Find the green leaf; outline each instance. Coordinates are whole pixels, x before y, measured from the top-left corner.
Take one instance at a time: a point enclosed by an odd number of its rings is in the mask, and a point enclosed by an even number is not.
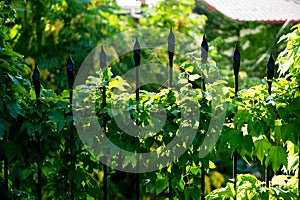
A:
[[[133,166],[131,167],[135,167],[136,166],[136,162],[137,162],[135,154],[131,155],[133,156],[125,156],[125,157],[122,167],[124,168],[130,164]]]
[[[287,158],[288,156],[285,148],[281,146],[272,146],[269,151],[269,153],[267,157],[265,163],[267,167],[270,164],[272,164],[272,166],[274,173],[276,173],[280,167],[281,164],[284,164],[282,165],[287,166],[288,162],[287,163]]]
[[[21,86],[20,82],[13,76],[8,73],[8,75],[12,81],[12,82],[18,86]]]
[[[16,156],[18,151],[16,150],[18,149],[16,145],[12,142],[8,141],[7,142],[3,144],[3,148],[6,156],[9,161],[10,161]]]
[[[282,107],[281,107],[277,109],[279,110],[278,111],[280,118],[284,120],[284,121],[288,121],[289,119],[289,113],[287,109]]]
[[[194,70],[194,66],[190,63],[188,62],[184,62],[181,66],[181,68],[183,68],[186,72],[190,72],[191,74]]]
[[[226,129],[222,134],[224,138],[228,143],[229,141],[230,147],[231,155],[232,157],[233,153],[238,147],[243,146],[244,142],[243,135],[235,129]]]
[[[56,123],[57,124],[57,128],[59,132],[62,130],[65,124],[64,111],[62,110],[54,110],[48,114],[49,119]]]
[[[160,178],[156,180],[155,185],[156,190],[156,194],[158,194],[165,190],[168,186],[168,182],[169,184],[168,179],[169,181],[168,177],[162,177],[164,178]]]
[[[23,131],[26,127],[27,133],[29,136],[33,136],[35,133],[35,128],[34,124],[30,123],[32,122],[28,120],[26,121],[22,124],[21,131]]]
[[[190,187],[186,188],[184,191],[185,199],[190,199],[192,191],[192,188]]]
[[[0,137],[3,137],[5,131],[8,130],[10,123],[5,120],[1,118],[0,119]]]
[[[265,139],[260,139],[255,141],[254,143],[255,149],[255,153],[259,160],[260,160],[260,161],[262,165],[264,157],[270,148],[271,146],[270,142],[267,139],[263,138]]]
[[[193,74],[189,76],[189,80],[192,81],[194,81],[200,78],[201,76],[197,74]]]
[[[18,115],[20,115],[24,116],[25,114],[24,110],[21,107],[18,103],[11,103],[7,104],[7,107],[11,116],[16,119]]]

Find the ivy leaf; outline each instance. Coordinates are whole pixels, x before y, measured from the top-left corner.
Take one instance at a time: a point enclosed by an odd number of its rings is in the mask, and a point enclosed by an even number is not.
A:
[[[131,167],[135,167],[137,162],[135,154],[131,155],[133,156],[125,156],[125,158],[123,164],[123,168],[124,168],[130,164],[133,166]]]
[[[287,109],[282,107],[281,107],[277,109],[279,110],[278,111],[280,118],[284,120],[284,121],[288,121],[289,119],[289,113]]]
[[[0,137],[3,137],[5,131],[8,130],[9,126],[9,122],[8,122],[5,120],[1,118],[0,119]]]
[[[17,147],[13,142],[7,141],[7,142],[3,144],[3,148],[6,156],[9,161],[13,159],[17,154],[18,151],[17,150],[18,148]]]
[[[190,72],[191,74],[194,70],[194,66],[190,63],[188,62],[184,62],[181,66],[181,68],[183,68],[186,72]]]
[[[222,133],[223,136],[228,143],[229,141],[230,146],[231,156],[232,156],[234,152],[238,147],[243,146],[244,140],[242,134],[240,133],[235,129],[227,129],[226,131]]]
[[[25,114],[24,110],[21,107],[18,103],[11,103],[7,104],[7,107],[11,116],[16,119],[18,115],[20,115],[24,116]]]
[[[27,133],[29,136],[33,136],[35,133],[35,128],[34,124],[30,123],[32,122],[28,120],[26,121],[22,124],[21,131],[22,131],[26,128]]]
[[[59,133],[63,128],[65,124],[64,111],[62,110],[55,110],[51,112],[50,112],[48,116],[50,120],[51,120],[56,123],[57,123],[57,128]]]
[[[265,139],[260,139],[255,141],[254,143],[255,149],[255,153],[259,160],[260,160],[260,161],[262,165],[264,157],[270,148],[271,146],[270,142],[267,139],[263,138]]]
[[[194,81],[200,78],[201,76],[197,74],[193,74],[189,76],[189,80],[192,81]]]
[[[269,154],[266,158],[266,159],[265,163],[267,167],[271,162],[274,173],[276,173],[280,167],[281,164],[284,164],[282,165],[287,166],[288,162],[287,163],[287,158],[288,156],[286,151],[284,147],[280,146],[272,146],[270,149]]]
[[[199,200],[202,193],[201,190],[198,190],[200,189],[194,186],[193,187],[189,187],[184,190],[185,199],[188,199]]]
[[[12,81],[12,82],[18,86],[21,86],[20,82],[13,76],[8,73],[8,75]]]
[[[156,190],[156,194],[158,194],[165,190],[168,186],[168,177],[162,177],[164,178],[160,178],[156,180],[155,186]]]
[[[130,86],[125,80],[118,76],[114,79],[116,80],[111,80],[113,81],[109,82],[109,87],[110,89],[115,88],[116,88],[121,91],[127,91],[126,87],[130,87]]]

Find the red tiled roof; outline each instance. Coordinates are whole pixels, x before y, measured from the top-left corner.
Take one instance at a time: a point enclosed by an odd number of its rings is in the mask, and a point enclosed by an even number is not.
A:
[[[289,20],[292,22],[300,22],[300,0],[203,0],[210,10],[216,11],[217,10],[229,17],[238,21],[258,21],[278,23],[283,23]]]

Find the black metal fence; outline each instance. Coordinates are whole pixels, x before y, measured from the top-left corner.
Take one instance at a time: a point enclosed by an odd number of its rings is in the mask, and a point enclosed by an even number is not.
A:
[[[136,73],[136,83],[137,87],[136,92],[136,101],[140,100],[139,92],[140,78],[140,70],[141,48],[137,37],[133,49],[133,56]],[[175,51],[175,37],[171,28],[168,40],[169,75],[168,73],[169,81],[169,87],[172,87],[173,83],[173,62]],[[236,46],[233,57],[234,85],[236,98],[239,89],[238,84],[238,77],[240,66],[241,57],[238,46],[237,44]],[[70,94],[69,104],[72,105],[72,96],[74,81],[74,63],[70,55],[67,62],[67,72]],[[36,96],[36,106],[41,106],[41,102],[39,100],[41,88],[40,81],[40,73],[37,65],[34,69],[32,78]],[[271,95],[271,88],[272,84],[271,80],[274,76],[275,62],[271,54],[267,66],[267,81],[269,94]],[[42,188],[43,180],[41,168],[42,159],[41,155],[36,162],[38,167],[37,174],[38,179],[37,192],[37,199],[42,200]],[[207,62],[209,47],[204,34],[201,46],[201,61],[203,65]],[[104,170],[104,181],[103,192],[104,200],[108,200],[108,170],[108,166],[98,166]],[[236,179],[237,181],[237,165],[238,153],[235,149],[232,160],[233,164],[232,175],[234,182],[234,187],[237,191]],[[9,191],[9,175],[9,163],[7,157],[4,160],[4,181],[5,189]],[[205,170],[202,165],[201,172],[201,190],[202,192],[201,199],[204,199],[205,183]],[[104,68],[107,66],[106,61],[106,54],[102,46],[101,48],[100,57],[100,68]],[[136,174],[135,179],[136,177],[136,200],[141,199],[140,194],[140,175]],[[270,167],[265,167],[265,176],[266,186],[269,187],[270,185],[271,176]],[[102,95],[103,99],[102,104],[102,109],[107,105],[106,100],[106,87],[102,86]],[[206,91],[205,73],[201,72],[202,86],[203,91]],[[70,159],[71,165],[75,166],[76,154],[71,154]],[[107,131],[106,125],[107,123],[107,118],[104,118],[103,125],[103,130],[105,134]],[[36,137],[39,152],[41,148],[39,135],[37,132]],[[71,195],[71,199],[75,199],[74,193],[70,187]],[[70,138],[71,141],[75,142],[75,136],[73,133]],[[169,191],[172,195],[172,187],[169,183]],[[75,133],[75,127],[71,126],[74,130]],[[300,170],[298,176],[300,178]],[[300,188],[300,182],[298,187]],[[299,158],[300,160],[300,153]]]

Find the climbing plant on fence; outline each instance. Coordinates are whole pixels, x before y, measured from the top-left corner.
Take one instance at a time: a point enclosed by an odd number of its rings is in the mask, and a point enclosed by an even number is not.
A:
[[[113,143],[129,151],[139,151],[144,152],[158,150],[169,143],[177,132],[180,124],[184,122],[193,127],[198,124],[197,134],[192,144],[188,147],[186,152],[170,166],[141,175],[141,189],[144,196],[160,196],[171,199],[199,199],[203,192],[200,188],[204,183],[201,179],[201,173],[207,173],[215,167],[212,153],[200,160],[199,153],[202,142],[208,129],[214,98],[225,105],[226,121],[219,141],[213,150],[218,152],[226,148],[233,154],[235,150],[245,161],[258,159],[265,166],[270,166],[275,175],[280,170],[286,175],[274,176],[269,187],[251,175],[238,175],[237,180],[237,188],[233,188],[233,183],[227,183],[226,187],[214,191],[206,196],[207,199],[222,199],[231,198],[250,199],[255,197],[264,199],[271,198],[297,199],[297,173],[299,173],[298,149],[300,101],[299,96],[300,74],[299,76],[300,57],[299,48],[300,28],[298,24],[291,33],[281,39],[287,42],[287,47],[276,60],[279,78],[268,80],[263,84],[239,91],[236,98],[233,87],[222,81],[207,83],[206,92],[193,84],[202,78],[198,69],[217,72],[215,64],[200,62],[201,58],[181,63],[177,89],[164,88],[156,92],[140,91],[140,100],[136,101],[135,96],[123,90],[131,85],[119,76],[113,75],[109,66],[99,70],[100,77],[90,77],[85,86],[96,91],[106,86],[107,103],[104,108],[100,106],[103,99],[102,92],[96,92],[90,98],[99,103],[96,109],[100,123],[107,117],[107,135]],[[12,10],[1,1],[0,6],[1,14],[1,44],[0,66],[1,92],[0,104],[1,108],[0,123],[1,175],[1,195],[9,199],[37,199],[38,185],[41,183],[43,198],[66,199],[103,199],[103,182],[102,167],[94,157],[81,142],[74,128],[68,89],[58,95],[52,91],[42,87],[39,99],[37,99],[29,77],[30,69],[22,63],[22,57],[11,48],[6,34],[8,30],[4,23],[8,19],[14,19]],[[165,111],[168,119],[156,136],[138,139],[128,136],[120,129],[112,118],[118,114],[111,111],[111,104],[125,105],[121,108],[129,111],[131,118],[138,121],[139,125],[144,126],[152,123],[150,115],[160,104]],[[185,107],[184,97],[188,97],[192,91],[200,113],[200,119],[192,121],[183,121],[180,116],[183,108],[191,111],[196,108]],[[109,189],[109,198],[132,198],[133,195],[118,196],[119,189],[115,185]],[[137,164],[134,159],[122,161],[123,167]],[[268,92],[267,82],[272,80],[273,86],[271,96]],[[37,179],[39,166],[42,173],[42,180]],[[120,90],[117,95],[112,90]],[[113,184],[110,180],[109,187]]]

